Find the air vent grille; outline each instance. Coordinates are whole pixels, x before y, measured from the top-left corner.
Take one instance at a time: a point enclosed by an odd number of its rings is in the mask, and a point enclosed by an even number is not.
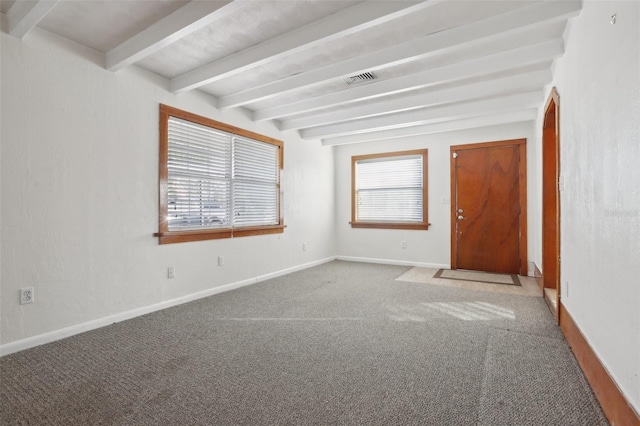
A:
[[[353,85],[371,81],[377,79],[377,76],[372,72],[365,72],[358,75],[347,77],[345,80],[347,84],[347,85],[351,86]]]

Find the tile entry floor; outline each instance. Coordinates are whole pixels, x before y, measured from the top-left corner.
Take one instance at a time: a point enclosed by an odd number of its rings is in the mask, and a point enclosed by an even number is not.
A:
[[[451,287],[499,293],[536,297],[541,297],[542,293],[536,282],[535,277],[519,276],[518,277],[522,285],[520,286],[498,284],[494,284],[479,282],[456,280],[448,278],[433,278],[439,268],[414,267],[396,278],[397,281],[413,282]]]

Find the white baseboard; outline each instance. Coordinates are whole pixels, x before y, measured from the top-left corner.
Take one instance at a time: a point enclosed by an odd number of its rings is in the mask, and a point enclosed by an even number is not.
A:
[[[344,261],[368,263],[383,264],[403,266],[409,266],[430,268],[441,269],[450,269],[450,264],[440,264],[419,262],[396,260],[384,259],[368,258],[348,256],[336,256],[335,259]]]
[[[335,256],[326,258],[267,274],[197,292],[174,299],[100,318],[38,335],[0,345],[0,357],[27,349],[99,328],[157,311],[206,297],[260,282],[319,265],[335,260]]]
[[[259,282],[274,278],[313,267],[336,260],[336,256],[333,256],[311,262],[300,265],[293,267],[281,270],[271,273],[259,276],[256,277],[256,282]]]

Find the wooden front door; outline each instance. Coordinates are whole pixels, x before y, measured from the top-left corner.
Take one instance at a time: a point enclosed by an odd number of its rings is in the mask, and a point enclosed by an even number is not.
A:
[[[464,269],[490,272],[527,275],[526,253],[526,159],[525,140],[516,140],[481,144],[457,146],[452,147],[452,269]]]

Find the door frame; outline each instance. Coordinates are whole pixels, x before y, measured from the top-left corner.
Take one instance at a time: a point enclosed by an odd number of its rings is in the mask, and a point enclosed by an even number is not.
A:
[[[559,96],[557,89],[553,87],[545,104],[542,128],[542,216],[541,220],[542,232],[542,271],[541,290],[546,303],[558,321],[559,318],[559,308],[561,296],[560,263],[560,219],[561,215],[560,196],[560,159]],[[555,300],[551,300],[544,288],[556,289]],[[554,187],[553,191],[544,191],[548,187]]]
[[[455,159],[453,154],[457,151],[466,150],[519,145],[519,180],[520,234],[519,254],[520,260],[520,266],[519,275],[527,275],[528,269],[527,236],[527,170],[526,147],[526,139],[514,139],[510,140],[458,145],[454,145],[450,147],[450,174],[451,196],[450,200],[451,210],[451,269],[457,269],[457,253],[456,222],[457,218],[456,205],[456,184]]]

